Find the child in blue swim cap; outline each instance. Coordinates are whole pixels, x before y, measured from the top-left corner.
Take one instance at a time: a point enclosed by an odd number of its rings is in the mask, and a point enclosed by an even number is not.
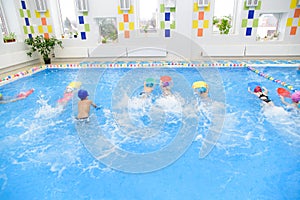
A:
[[[94,104],[93,101],[89,100],[88,97],[89,95],[87,91],[82,89],[81,88],[78,92],[78,96],[80,99],[80,101],[78,103],[78,112],[77,119],[88,119],[90,110],[90,106],[94,106],[92,107],[97,108],[97,105]]]
[[[143,97],[146,97],[153,92],[155,84],[155,80],[152,78],[147,78],[144,82],[144,90],[139,94]]]

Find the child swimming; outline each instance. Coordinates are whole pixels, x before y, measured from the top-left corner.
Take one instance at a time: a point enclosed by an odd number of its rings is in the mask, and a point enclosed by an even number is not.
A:
[[[288,105],[286,106],[294,107],[300,110],[300,91],[298,91],[296,92],[291,95],[292,103],[290,103],[286,102],[283,96],[281,95],[280,94],[280,98],[283,104]]]
[[[194,88],[194,93],[198,94],[201,98],[207,98],[209,93],[209,88],[207,83],[203,81],[196,81],[198,82],[194,82],[192,86],[193,90]]]
[[[268,94],[268,90],[264,87],[257,86],[254,88],[254,92],[253,93],[250,89],[250,87],[248,87],[248,91],[253,94],[255,95],[266,104],[269,105],[274,106],[274,102],[273,104],[272,100],[269,99]]]
[[[162,92],[163,95],[166,96],[170,95],[172,94],[171,89],[172,85],[173,87],[173,82],[171,77],[169,76],[162,76],[160,79],[160,85]]]
[[[78,112],[77,119],[88,119],[89,117],[90,108],[91,104],[94,108],[97,108],[97,105],[94,104],[93,101],[89,100],[88,97],[89,95],[87,91],[82,89],[81,88],[78,92],[78,96],[80,99],[80,101],[78,103]]]
[[[34,92],[34,89],[33,88],[25,92],[21,92],[15,97],[8,97],[4,98],[2,94],[0,92],[0,104],[4,104],[19,101],[17,100],[21,100],[27,97]]]
[[[153,92],[155,84],[155,80],[152,78],[147,78],[144,82],[144,90],[139,94],[143,97],[147,97],[148,96]]]

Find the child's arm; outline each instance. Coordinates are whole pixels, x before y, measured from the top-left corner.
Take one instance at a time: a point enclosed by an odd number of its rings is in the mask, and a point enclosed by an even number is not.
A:
[[[248,92],[252,94],[254,94],[250,89],[250,87],[248,87]]]
[[[281,102],[287,106],[291,105],[290,104],[286,102],[283,96],[280,96]]]
[[[91,105],[95,108],[97,108],[97,105],[92,102],[91,101]]]
[[[26,98],[27,97],[19,97],[17,98],[16,98],[8,100],[4,100],[0,101],[0,104],[5,104],[18,101],[19,100]]]
[[[268,94],[268,90],[264,87],[262,87],[263,91],[264,94],[265,92],[266,96]]]

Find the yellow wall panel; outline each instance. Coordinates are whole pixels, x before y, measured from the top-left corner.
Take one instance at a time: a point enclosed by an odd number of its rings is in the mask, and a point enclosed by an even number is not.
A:
[[[293,18],[288,18],[287,21],[286,27],[287,25],[287,27],[291,27],[293,23]]]
[[[121,22],[119,24],[119,31],[124,31],[124,24],[125,23]]]
[[[129,22],[129,30],[134,30],[134,22]]]
[[[203,24],[203,28],[209,28],[209,20],[204,20]]]
[[[193,20],[192,27],[192,28],[196,29],[194,28],[198,28],[198,20]]]

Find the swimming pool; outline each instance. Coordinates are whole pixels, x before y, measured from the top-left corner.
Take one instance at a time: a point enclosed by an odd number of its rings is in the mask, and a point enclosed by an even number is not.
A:
[[[283,109],[275,89],[281,86],[244,68],[174,68],[143,69],[115,68],[97,69],[48,69],[0,87],[0,93],[10,96],[31,88],[35,88],[35,92],[24,100],[2,105],[0,112],[1,120],[0,133],[1,152],[0,195],[1,199],[300,199],[300,155],[299,112],[291,109]],[[75,121],[77,97],[63,108],[57,106],[57,100],[62,97],[65,87],[74,80],[82,81],[82,87],[90,91],[90,98],[103,107],[99,110],[92,110],[90,123],[83,123]],[[142,89],[144,77],[153,77],[158,79],[162,75],[171,75],[174,82],[173,93],[175,97],[162,97],[158,86],[150,99],[139,99],[138,94]],[[258,70],[291,84],[296,88],[300,88],[300,80],[295,67],[271,67],[267,65]],[[260,82],[269,89],[271,98],[277,107],[265,110],[257,98],[247,92],[247,83],[253,81]],[[210,85],[211,102],[200,101],[193,93],[191,86],[193,82],[203,79]]]

